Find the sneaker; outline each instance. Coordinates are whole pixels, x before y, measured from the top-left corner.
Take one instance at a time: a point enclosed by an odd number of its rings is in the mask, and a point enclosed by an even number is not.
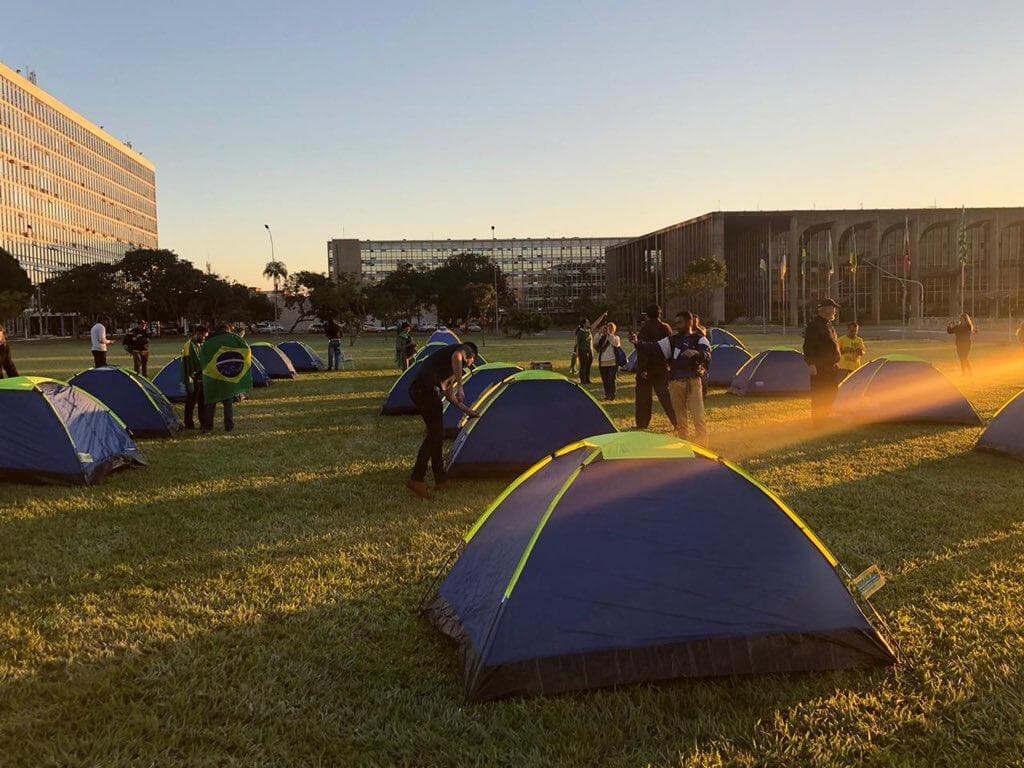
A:
[[[428,500],[434,498],[428,486],[424,481],[420,481],[409,479],[406,483],[406,487],[415,494],[421,498]]]

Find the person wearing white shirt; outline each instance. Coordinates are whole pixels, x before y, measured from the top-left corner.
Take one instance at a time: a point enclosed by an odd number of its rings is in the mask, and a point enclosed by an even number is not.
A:
[[[617,327],[615,323],[609,321],[604,327],[600,336],[596,339],[595,344],[598,365],[604,390],[604,399],[612,402],[616,397],[617,374],[620,362],[618,358],[622,355],[620,337],[616,335]],[[616,350],[620,350],[617,354]]]
[[[107,335],[106,327],[103,321],[109,322],[109,319],[105,318],[96,322],[92,327],[90,331],[91,341],[91,349],[94,361],[94,367],[102,367],[107,365],[107,347],[110,340]]]

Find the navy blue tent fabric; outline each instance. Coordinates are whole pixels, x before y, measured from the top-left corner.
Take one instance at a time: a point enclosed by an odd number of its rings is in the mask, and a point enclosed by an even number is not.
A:
[[[254,388],[262,388],[270,386],[272,381],[266,370],[254,356],[251,361],[251,375]]]
[[[432,354],[446,347],[455,347],[452,345],[428,344],[421,349],[413,364],[399,375],[389,391],[381,411],[381,415],[415,415],[417,410],[412,401],[409,391],[409,387],[419,370],[424,360]],[[485,360],[478,356],[472,368],[485,364]]]
[[[86,369],[71,379],[68,383],[92,394],[117,415],[135,437],[167,437],[173,435],[183,427],[172,405],[152,382],[130,370],[114,366]]]
[[[616,427],[601,406],[579,385],[564,378],[518,380],[519,376],[540,373],[536,371],[529,371],[511,378],[494,391],[479,409],[481,418],[469,420],[456,437],[446,461],[447,474],[449,478],[514,476],[528,468],[544,456],[584,437],[616,431]]]
[[[948,378],[926,361],[906,356],[894,355],[873,360],[852,373],[840,384],[832,410],[834,417],[865,422],[943,423],[950,424],[981,425],[981,419],[971,404],[962,393]]]
[[[729,345],[720,345],[712,347],[712,358],[708,373],[708,385],[715,387],[729,387],[741,367],[753,357],[742,347]]]
[[[671,678],[821,670],[890,664],[894,655],[856,605],[830,558],[769,494],[729,466],[699,454],[687,459],[603,459],[584,446],[552,460],[502,499],[470,538],[429,609],[434,623],[463,646],[465,696],[470,700],[552,693]]]
[[[326,367],[323,361],[317,353],[305,343],[297,341],[285,341],[278,344],[278,348],[283,352],[290,361],[297,372],[315,372],[324,370]]]
[[[178,356],[166,364],[157,374],[153,380],[154,384],[167,400],[173,403],[184,403],[187,396],[186,388],[182,380],[182,358]]]
[[[720,345],[725,346],[731,346],[746,347],[740,339],[730,332],[717,327],[710,328],[708,334],[710,343],[714,346]]]
[[[83,485],[98,482],[109,472],[134,465],[145,465],[145,459],[123,425],[111,411],[85,391],[61,382],[23,378],[5,379],[0,386],[0,433],[5,437],[0,442],[0,479],[22,482],[48,482]]]
[[[1024,461],[1024,389],[1003,406],[986,428],[979,441],[977,449],[1002,454]]]
[[[801,353],[790,349],[770,349],[760,353],[745,364],[737,373],[729,389],[730,394],[749,396],[793,396],[809,394],[810,389],[810,379],[809,370]]]
[[[472,406],[484,392],[507,377],[523,370],[521,367],[512,364],[494,363],[484,367],[475,369],[465,379],[463,384],[464,402]],[[446,436],[450,438],[457,435],[464,417],[463,413],[446,401],[443,417],[443,422]]]
[[[452,331],[446,328],[435,330],[427,341],[428,344],[432,343],[455,344],[461,343],[460,338]]]
[[[296,377],[296,370],[286,355],[276,347],[266,342],[257,342],[250,344],[253,358],[259,361],[271,379],[291,379]]]

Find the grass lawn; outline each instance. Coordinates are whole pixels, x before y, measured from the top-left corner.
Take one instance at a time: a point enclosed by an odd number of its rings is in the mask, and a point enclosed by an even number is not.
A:
[[[680,682],[537,699],[464,705],[456,650],[414,611],[436,570],[503,483],[466,482],[432,504],[413,499],[403,486],[423,430],[419,418],[377,415],[394,377],[390,339],[367,338],[353,347],[357,372],[311,374],[261,390],[236,410],[236,431],[142,443],[150,467],[114,475],[93,489],[0,485],[0,766],[442,766],[492,765],[625,766],[1007,766],[1024,764],[1024,464],[971,451],[980,429],[936,426],[874,426],[814,435],[804,401],[743,399],[716,392],[709,399],[712,448],[741,463],[793,507],[853,573],[877,561],[890,582],[874,599],[906,656],[901,666],[877,671]],[[1021,367],[1006,367],[1008,347],[979,346],[979,375],[963,388],[986,420],[1024,384]],[[15,360],[23,373],[66,378],[86,364],[89,346],[84,342],[14,343]],[[567,337],[486,343],[485,355],[491,360],[552,360],[566,372]],[[907,350],[931,359],[960,382],[948,342],[870,342],[871,354]],[[621,427],[632,425],[632,384],[626,376],[610,412]],[[179,341],[156,343],[153,362],[163,363],[181,348]],[[784,340],[748,335],[754,349]],[[652,428],[668,429],[659,411]],[[119,347],[111,361],[126,363]]]

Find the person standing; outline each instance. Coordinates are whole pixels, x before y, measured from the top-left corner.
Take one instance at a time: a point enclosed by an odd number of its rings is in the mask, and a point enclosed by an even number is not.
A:
[[[604,400],[609,401],[615,401],[617,383],[617,374],[619,367],[619,362],[617,350],[621,350],[621,342],[620,337],[616,335],[617,327],[615,323],[609,321],[604,327],[601,334],[598,338],[595,347],[597,355],[597,361],[604,391]]]
[[[425,435],[418,451],[411,477],[405,486],[419,497],[430,499],[432,495],[425,481],[428,464],[432,467],[435,489],[444,488],[446,478],[442,452],[444,436],[442,395],[452,405],[470,417],[475,418],[478,414],[465,404],[462,383],[463,371],[473,365],[478,354],[476,345],[470,341],[465,343],[448,345],[432,353],[424,359],[409,387],[410,396],[425,424]]]
[[[210,434],[213,430],[217,401],[208,402],[204,396],[201,411],[201,431]],[[234,430],[233,407],[234,401],[232,397],[222,401],[224,430],[229,433]],[[231,326],[227,324],[219,324],[212,335],[206,341],[214,341],[218,336],[232,334]],[[202,375],[200,367],[200,380]]]
[[[110,323],[110,318],[101,318],[90,328],[91,349],[95,368],[107,366],[107,353],[108,345],[112,338],[107,336],[107,327]]]
[[[195,429],[194,415],[198,409],[200,423],[204,421],[204,405],[202,375],[202,365],[200,349],[208,334],[207,327],[198,324],[193,330],[193,335],[186,341],[182,353],[182,381],[186,390],[185,414],[184,423],[186,429]]]
[[[586,318],[581,318],[575,333],[575,347],[579,368],[580,384],[591,384],[590,374],[594,359],[593,333],[602,323],[608,312],[603,312],[592,325]]]
[[[967,375],[972,372],[970,360],[970,355],[973,343],[973,336],[976,332],[971,316],[967,313],[962,313],[957,323],[947,325],[947,333],[954,335],[956,351],[963,375]]]
[[[341,371],[342,326],[332,317],[325,323],[324,332],[328,340],[328,360],[327,371]]]
[[[867,352],[865,342],[859,335],[859,324],[855,321],[849,324],[847,334],[839,339],[841,358],[838,367],[840,373],[844,378],[861,367],[863,359]]]
[[[839,341],[833,323],[837,316],[839,306],[831,297],[818,302],[817,309],[818,314],[807,325],[804,336],[803,355],[810,374],[810,389],[812,420],[817,425],[821,425],[827,420],[837,393],[839,380],[838,367],[841,357]]]
[[[13,360],[10,345],[6,335],[6,329],[0,324],[0,379],[17,377],[19,374]]]
[[[409,368],[416,354],[416,345],[412,338],[411,331],[413,326],[408,322],[403,322],[398,326],[395,344],[395,361],[400,370],[404,371]]]
[[[658,401],[675,429],[676,419],[668,389],[668,366],[664,358],[660,353],[649,358],[641,352],[638,345],[637,350],[635,399],[635,423],[637,428],[643,430],[649,426],[652,414],[653,394],[657,393]],[[647,344],[661,341],[672,334],[672,328],[661,319],[661,307],[652,304],[645,311],[645,320],[637,333],[638,341]]]
[[[650,343],[640,342],[637,333],[630,338],[638,349],[649,357],[660,357],[668,362],[670,367],[668,387],[675,418],[675,430],[678,437],[689,440],[688,421],[693,420],[696,443],[706,443],[707,431],[703,395],[703,378],[711,362],[712,352],[710,343],[704,333],[695,328],[692,314],[684,310],[675,316],[676,333],[657,342]]]
[[[151,335],[145,322],[139,319],[135,326],[126,333],[123,339],[123,345],[126,351],[131,355],[135,372],[147,378],[148,376],[149,343]]]

